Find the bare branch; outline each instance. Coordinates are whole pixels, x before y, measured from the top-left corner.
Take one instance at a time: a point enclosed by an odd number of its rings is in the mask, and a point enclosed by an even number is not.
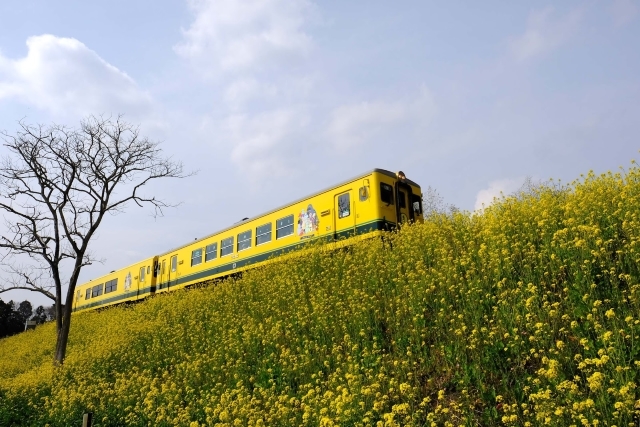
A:
[[[13,290],[27,290],[40,293],[55,301],[55,287],[52,283],[48,270],[28,265],[19,265],[3,264],[3,270],[9,274],[9,279],[0,283],[0,293],[7,292]]]

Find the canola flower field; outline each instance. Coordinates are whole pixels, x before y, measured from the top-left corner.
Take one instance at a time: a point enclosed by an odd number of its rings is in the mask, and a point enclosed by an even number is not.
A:
[[[568,186],[548,185],[504,199],[479,213],[433,216],[423,224],[408,226],[382,239],[368,239],[344,251],[319,246],[287,260],[248,272],[242,278],[207,287],[155,297],[140,304],[73,316],[67,361],[61,368],[53,368],[54,328],[52,324],[0,341],[0,425],[80,426],[83,412],[94,411],[94,426],[578,426],[639,426],[640,416],[640,170],[634,165],[626,172],[596,176],[591,173]]]

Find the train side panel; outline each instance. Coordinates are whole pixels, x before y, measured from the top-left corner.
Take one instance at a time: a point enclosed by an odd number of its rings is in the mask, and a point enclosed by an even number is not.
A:
[[[139,300],[155,293],[156,279],[154,272],[154,267],[157,257],[152,257],[85,283],[76,288],[73,311],[77,312],[104,307],[120,303]]]

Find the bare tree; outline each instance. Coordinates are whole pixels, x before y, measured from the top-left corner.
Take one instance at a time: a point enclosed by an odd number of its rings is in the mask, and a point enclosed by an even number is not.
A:
[[[170,205],[154,196],[145,195],[141,192],[147,184],[162,178],[185,178],[182,164],[162,156],[158,143],[140,135],[139,128],[123,121],[121,116],[115,119],[92,116],[82,121],[78,129],[55,125],[30,125],[20,121],[20,129],[13,135],[1,132],[4,142],[10,154],[0,161],[0,209],[4,214],[6,225],[0,240],[0,248],[6,248],[5,265],[9,266],[12,279],[0,284],[0,293],[15,289],[25,289],[41,293],[52,299],[56,310],[57,338],[55,362],[62,364],[65,357],[75,290],[82,267],[98,261],[89,250],[89,244],[107,213],[120,213],[130,203],[153,206],[155,215]],[[8,263],[7,259],[29,259],[28,264]],[[67,288],[66,296],[63,301],[63,286],[66,282]],[[63,271],[67,271],[68,278],[63,277]]]
[[[457,207],[451,204],[445,203],[444,199],[435,188],[428,186],[423,192],[423,207],[424,217],[427,219],[435,217],[439,215],[449,215],[459,211]]]

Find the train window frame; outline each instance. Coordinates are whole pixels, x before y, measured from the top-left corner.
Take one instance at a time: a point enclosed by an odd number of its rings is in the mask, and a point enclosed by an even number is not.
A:
[[[163,259],[161,265],[161,275],[164,275],[166,271],[166,259]]]
[[[252,229],[250,229],[245,231],[237,234],[237,252],[251,248],[252,244],[252,235],[253,237]]]
[[[338,195],[338,218],[340,219],[349,217],[351,214],[351,210],[350,193],[349,192]]]
[[[117,290],[117,285],[118,279],[116,278],[105,282],[104,292],[105,294],[109,293],[114,292]]]
[[[102,295],[103,293],[103,285],[105,284],[100,284],[92,287],[91,298],[94,298]]]
[[[294,234],[294,216],[295,215],[291,214],[276,220],[276,240],[287,237]]]
[[[387,204],[387,206],[395,205],[394,204],[393,186],[387,183],[381,181],[380,186],[380,198],[382,202]]]
[[[416,194],[412,194],[411,197],[411,202],[414,213],[415,214],[420,215],[423,213],[422,204],[422,200],[421,196]]]
[[[194,250],[193,249],[191,256],[191,265],[192,267],[200,264],[203,262],[203,248],[198,248]]]
[[[170,262],[171,272],[176,272],[177,270],[178,261],[177,259],[177,255],[175,255],[170,258]]]
[[[272,222],[267,223],[260,226],[256,227],[256,246],[267,243],[271,242],[272,238]]]
[[[90,286],[87,290],[86,288],[85,296],[85,300],[86,298],[87,300],[91,298],[91,295],[92,289]]]
[[[146,269],[144,266],[140,268],[139,275],[139,282],[144,282],[146,278],[146,274],[145,273]]]
[[[205,262],[208,262],[212,260],[217,259],[218,255],[217,253],[218,249],[218,242],[215,242],[205,246]]]
[[[234,235],[229,237],[221,240],[220,249],[220,258],[233,254],[234,246]]]
[[[147,275],[150,274],[151,270],[150,272],[150,266],[147,266],[147,272],[146,270]]]

